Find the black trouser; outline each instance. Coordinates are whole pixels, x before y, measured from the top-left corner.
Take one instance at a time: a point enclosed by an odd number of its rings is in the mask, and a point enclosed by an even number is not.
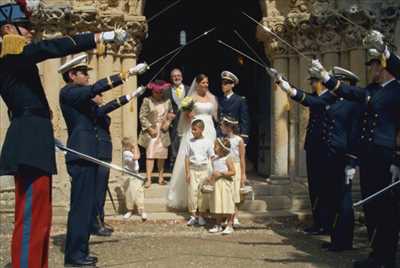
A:
[[[92,219],[92,214],[95,204],[95,193],[96,181],[97,165],[92,164],[81,160],[70,162],[67,163],[67,169],[69,174],[72,178],[71,187],[70,210],[68,214],[67,231],[65,249],[65,261],[75,260],[85,258],[89,253],[89,246],[90,230]]]
[[[104,220],[104,209],[108,184],[110,171],[109,168],[104,167],[102,166],[98,166],[96,180],[96,197],[95,206],[93,212],[92,226],[94,231],[101,227],[102,224],[103,226]],[[111,161],[106,161],[109,162]]]
[[[372,256],[379,264],[383,264],[389,267],[395,267],[395,260],[397,248],[399,228],[399,207],[395,196],[391,190],[364,205],[364,210],[369,238],[372,249]],[[360,155],[360,181],[362,198],[365,198],[387,186],[391,183],[390,165],[392,164],[392,156],[393,151],[387,148],[380,146],[371,144],[362,146],[362,151]]]
[[[321,213],[321,220],[323,224],[328,226],[327,229],[330,233],[332,246],[339,249],[353,247],[354,216],[353,205],[351,195],[351,185],[346,185],[345,169],[346,163],[345,155],[342,151],[338,151],[331,147],[324,149],[323,163],[324,175],[321,187],[320,209]]]
[[[352,205],[351,183],[346,185],[345,174],[346,158],[344,153],[335,151],[335,150],[331,148],[327,150],[323,159],[323,164],[325,171],[324,183],[322,185],[322,194],[321,203],[327,222],[331,224],[330,231],[331,229],[331,240],[332,246],[339,249],[352,248],[354,225],[354,211]]]
[[[319,228],[323,227],[321,218],[320,209],[320,198],[321,182],[323,178],[321,163],[321,152],[319,148],[308,148],[306,151],[306,164],[307,168],[308,188],[310,201],[312,210],[312,214],[314,223],[314,227]]]

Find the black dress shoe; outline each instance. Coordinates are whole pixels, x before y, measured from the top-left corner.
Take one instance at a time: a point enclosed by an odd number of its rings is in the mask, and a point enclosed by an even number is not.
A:
[[[321,248],[323,249],[327,249],[331,247],[332,247],[332,243],[328,242],[324,242],[321,244]]]
[[[312,227],[310,228],[306,228],[304,229],[304,233],[308,235],[328,235],[329,233],[330,232],[325,229],[321,228],[316,228]]]
[[[317,232],[319,232],[320,228],[315,226],[310,226],[312,227],[307,227],[303,229],[303,232],[306,234],[311,234]]]
[[[103,224],[104,228],[110,230],[112,232],[114,232],[114,228],[108,224],[104,223]]]
[[[86,258],[85,259],[69,260],[65,262],[64,267],[96,267],[95,262],[93,260],[91,261]]]
[[[103,227],[100,227],[100,228],[96,230],[91,232],[92,235],[101,236],[111,236],[112,232]]]
[[[368,259],[353,261],[353,268],[376,268],[381,267],[371,258],[366,258]]]
[[[353,247],[351,246],[337,246],[333,245],[325,249],[328,251],[333,252],[340,252],[349,250],[353,250]]]
[[[86,260],[95,262],[96,264],[98,262],[98,258],[94,256],[88,256],[87,255]]]

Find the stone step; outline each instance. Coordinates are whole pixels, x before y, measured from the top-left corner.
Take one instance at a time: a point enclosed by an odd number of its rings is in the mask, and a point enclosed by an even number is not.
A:
[[[261,195],[265,195],[269,196],[274,195],[272,196],[279,195],[287,195],[288,193],[288,187],[284,185],[274,185],[267,182],[253,181],[249,181],[249,183],[253,188],[253,189],[255,196]]]
[[[146,210],[147,216],[148,216],[147,221],[171,221],[182,222],[186,221],[189,217],[189,213],[181,213],[177,214],[173,212],[147,212]],[[142,221],[141,217],[138,215],[134,215],[130,218],[128,219],[124,219],[122,214],[120,215],[115,215],[106,217],[106,221],[110,220],[113,221],[138,221]]]
[[[242,205],[241,203],[240,210],[244,211],[253,212],[260,212],[271,211],[290,208],[291,204],[291,199],[287,196],[264,196],[264,198],[262,199],[250,200],[245,200]]]
[[[150,188],[146,189],[145,190],[145,199],[158,198],[166,198],[167,196],[168,189],[168,185],[163,185],[155,184],[153,183]]]
[[[145,199],[144,203],[144,207],[146,211],[151,212],[168,212],[167,202],[166,198],[152,198],[150,199]]]

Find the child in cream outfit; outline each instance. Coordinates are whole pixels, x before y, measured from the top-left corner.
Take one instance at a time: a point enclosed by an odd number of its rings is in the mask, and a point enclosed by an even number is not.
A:
[[[193,138],[191,138],[185,150],[185,167],[186,181],[188,185],[188,211],[192,214],[187,224],[190,225],[198,224],[202,226],[206,224],[204,216],[208,207],[209,201],[208,194],[202,194],[201,188],[204,182],[206,182],[209,176],[209,165],[211,157],[214,155],[212,144],[211,142],[203,137],[204,123],[201,119],[194,119],[191,125]]]
[[[240,188],[243,187],[246,181],[246,172],[245,149],[245,145],[243,139],[239,136],[235,134],[237,128],[239,123],[236,119],[228,116],[223,116],[221,124],[221,130],[224,135],[229,139],[230,143],[230,155],[233,161],[235,168],[236,173],[233,179],[233,192],[235,204],[235,213],[233,216],[233,225],[238,226],[240,225],[239,221],[236,216],[238,209],[239,204],[241,200]]]
[[[215,214],[216,218],[216,225],[208,231],[211,233],[231,234],[233,231],[233,227],[232,216],[235,212],[234,192],[233,185],[233,176],[235,176],[235,169],[233,161],[230,157],[230,143],[228,138],[217,138],[214,145],[214,149],[216,156],[212,161],[213,172],[209,180],[214,185],[213,200],[212,199],[211,213]],[[225,218],[228,219],[228,223],[225,229],[222,231],[221,223]]]
[[[144,182],[136,178],[130,176],[126,178],[125,189],[126,204],[128,211],[124,216],[125,219],[129,219],[132,215],[134,210],[135,205],[136,205],[138,212],[144,222],[147,218],[147,215],[144,211]],[[128,138],[124,137],[122,141],[123,153],[123,162],[124,168],[137,172],[139,171],[139,167],[138,160],[140,157],[140,152],[137,144],[134,144],[132,138]]]

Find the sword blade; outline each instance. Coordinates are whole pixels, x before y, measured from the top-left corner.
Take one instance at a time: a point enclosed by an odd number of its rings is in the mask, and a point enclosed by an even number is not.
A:
[[[248,48],[257,58],[259,61],[265,65],[267,65],[266,63],[250,45],[240,34],[237,30],[234,30],[234,32]]]
[[[276,70],[273,69],[265,64],[262,63],[256,60],[250,56],[243,52],[224,42],[220,40],[217,40],[218,43],[226,47],[227,47],[241,55],[247,58],[255,63],[260,66],[264,68],[271,77],[275,79],[277,74]]]
[[[189,41],[185,44],[174,49],[160,57],[154,61],[150,64],[149,65],[148,64],[149,68],[160,61],[172,54],[185,47],[193,43],[199,39],[207,35],[211,32],[215,30],[217,28],[215,27],[199,35],[193,39]]]
[[[108,194],[114,210],[117,214],[117,209],[113,198],[112,195],[111,191],[108,185],[107,186],[107,192]]]
[[[357,202],[353,204],[353,208],[354,207],[360,206],[374,199],[380,195],[384,193],[392,188],[397,185],[400,184],[400,180],[397,181],[391,184],[377,192],[373,194],[372,194],[364,199]]]
[[[55,146],[61,150],[72,154],[78,157],[83,160],[86,160],[92,163],[111,169],[113,169],[120,172],[125,173],[143,181],[145,180],[145,178],[138,174],[128,169],[123,168],[117,165],[103,161],[91,156],[82,153],[67,147],[58,141],[57,140]]]
[[[176,5],[183,0],[178,0],[174,2],[163,9],[155,14],[147,20],[147,23],[149,23],[157,17],[161,15],[161,14],[165,12],[169,9]]]
[[[241,12],[242,14],[254,22],[258,25],[265,31],[276,37],[279,40],[297,53],[305,59],[309,61],[310,63],[312,60],[312,59],[304,54],[298,49],[282,38],[277,34],[267,27],[268,26],[263,25],[253,18],[244,12]]]

